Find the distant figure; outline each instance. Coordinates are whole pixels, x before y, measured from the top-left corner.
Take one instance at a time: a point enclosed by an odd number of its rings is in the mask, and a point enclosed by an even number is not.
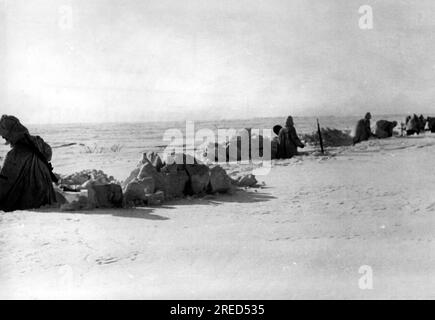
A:
[[[280,125],[275,125],[273,128],[273,132],[274,132],[276,136],[272,138],[271,143],[271,159],[279,159],[279,133],[282,128],[282,126]]]
[[[429,130],[433,133],[435,133],[435,117],[427,117],[427,121],[426,119],[428,126]]]
[[[305,146],[300,140],[298,136],[294,127],[293,119],[290,115],[286,121],[285,127],[280,130],[278,136],[279,143],[278,148],[278,152],[279,158],[283,159],[287,159],[292,157],[297,154],[297,147],[304,148]]]
[[[415,133],[420,134],[421,129],[421,125],[420,120],[415,113],[412,117],[410,116],[409,115],[406,119],[406,134],[409,135],[414,135]],[[424,125],[423,123],[423,127],[424,129]]]
[[[360,119],[357,124],[355,132],[355,137],[354,135],[353,142],[354,144],[359,143],[359,142],[368,140],[374,134],[371,132],[370,123],[371,115],[368,111],[365,116],[364,119]]]
[[[53,176],[49,162],[51,160],[52,152],[51,147],[47,144],[38,136],[31,136],[28,131],[19,121],[16,117],[12,116],[3,115],[0,120],[0,134],[12,148],[7,154],[0,172],[0,210],[9,211],[37,208],[47,204],[51,204],[56,201],[56,197],[52,182]]]
[[[419,119],[418,123],[419,129],[420,132],[424,132],[425,130],[426,120],[422,114],[421,114],[418,119]]]
[[[380,120],[376,122],[376,125],[375,136],[381,139],[384,138],[392,137],[393,133],[393,129],[397,126],[397,122],[395,121]]]

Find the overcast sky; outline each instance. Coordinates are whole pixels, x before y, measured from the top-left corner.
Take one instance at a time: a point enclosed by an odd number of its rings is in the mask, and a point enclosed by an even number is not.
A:
[[[435,112],[435,1],[365,0],[177,0],[9,0],[0,0],[0,91],[1,113],[15,114],[26,123],[172,120],[238,118],[293,115],[362,115],[367,111],[377,114],[413,112]],[[359,28],[359,7],[366,4],[373,8],[374,28],[366,31]]]

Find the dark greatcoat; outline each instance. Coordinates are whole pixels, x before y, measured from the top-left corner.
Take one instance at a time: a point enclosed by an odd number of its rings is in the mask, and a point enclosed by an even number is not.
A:
[[[9,211],[37,208],[47,204],[53,204],[56,200],[56,196],[53,188],[50,170],[40,156],[44,156],[47,162],[51,160],[52,152],[51,147],[38,136],[31,136],[28,131],[15,117],[9,116],[3,116],[0,122],[0,133],[4,137],[11,143],[12,148],[7,154],[0,172],[0,210]],[[39,157],[35,152],[35,148],[40,152]]]
[[[300,140],[296,132],[295,126],[288,126],[281,129],[278,136],[279,141],[278,148],[278,158],[285,159],[290,158],[298,154],[297,147],[303,148],[304,144]]]
[[[380,120],[376,122],[376,126],[375,135],[379,138],[385,138],[392,137],[394,128],[397,124],[397,123],[385,120]]]
[[[359,143],[359,142],[368,140],[373,134],[372,134],[370,126],[370,120],[368,119],[360,119],[357,124],[355,132],[355,137],[354,135],[353,142],[354,144]]]

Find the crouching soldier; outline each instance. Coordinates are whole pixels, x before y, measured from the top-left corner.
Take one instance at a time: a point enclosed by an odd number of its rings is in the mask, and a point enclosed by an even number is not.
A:
[[[393,136],[393,130],[397,125],[397,121],[394,121],[380,120],[376,122],[376,125],[375,136],[381,139],[391,137]]]
[[[56,203],[56,195],[52,183],[57,181],[52,171],[50,162],[52,154],[51,147],[38,136],[34,136],[30,135],[26,127],[23,126],[17,118],[13,116],[3,115],[0,120],[0,134],[12,148],[7,154],[0,172],[0,210],[7,211],[30,209],[52,204]]]

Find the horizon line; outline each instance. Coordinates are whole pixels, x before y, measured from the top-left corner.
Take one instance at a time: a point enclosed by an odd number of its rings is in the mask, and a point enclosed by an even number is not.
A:
[[[42,122],[38,123],[32,122],[27,122],[26,125],[62,125],[60,124],[69,125],[82,125],[105,124],[131,124],[154,123],[160,123],[183,122],[190,121],[201,122],[224,121],[235,121],[248,120],[265,119],[269,119],[283,117],[283,118],[288,117],[285,115],[279,116],[256,117],[236,118],[229,119],[231,118],[202,119],[192,119],[170,120],[154,120],[132,121],[102,121],[100,122],[96,121],[60,122]],[[365,114],[358,115],[354,114],[342,115],[333,114],[335,115],[294,115],[293,118],[336,118],[355,117],[359,116],[363,117]],[[406,116],[412,113],[381,113],[383,114],[378,114],[378,116]],[[370,111],[372,114],[372,116],[377,114]]]

